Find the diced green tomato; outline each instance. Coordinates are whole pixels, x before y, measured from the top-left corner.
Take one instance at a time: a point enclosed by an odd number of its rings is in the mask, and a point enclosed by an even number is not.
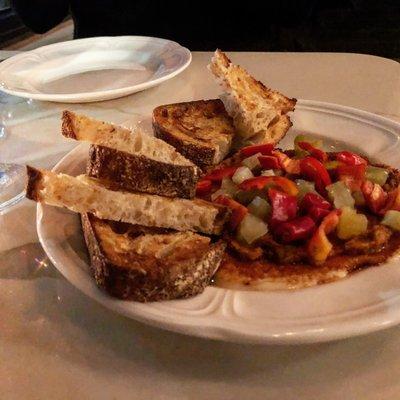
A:
[[[341,165],[342,164],[338,161],[334,160],[335,161],[328,161],[324,163],[325,168],[328,170],[330,170],[335,169]]]
[[[235,173],[232,177],[232,181],[236,184],[239,184],[246,180],[254,177],[254,176],[251,170],[246,166],[242,166],[237,169]]]
[[[250,213],[258,217],[259,218],[264,220],[269,214],[271,210],[271,207],[267,200],[264,199],[258,196],[256,196],[247,207]]]
[[[264,170],[261,172],[261,176],[276,176],[274,170],[270,170],[272,169],[268,170]]]
[[[323,148],[323,144],[322,140],[311,137],[307,135],[304,135],[300,134],[302,135],[297,135],[295,139],[294,140],[294,145],[295,153],[297,157],[303,157],[309,154],[298,146],[299,141],[300,142],[305,142],[309,143],[314,147],[318,149],[322,149]]]
[[[246,158],[242,160],[242,165],[247,167],[251,170],[253,170],[261,166],[259,161],[258,158],[259,157],[263,155],[260,153],[258,153],[254,155]]]
[[[357,190],[353,192],[352,195],[355,201],[355,205],[358,206],[362,206],[366,204],[364,196],[361,190]]]
[[[382,221],[382,224],[388,226],[394,230],[399,231],[400,231],[400,211],[390,210],[386,212]]]
[[[305,194],[310,193],[316,193],[315,186],[314,182],[312,182],[300,179],[296,179],[295,182],[298,188],[299,192],[297,196],[299,200],[302,200]]]
[[[345,183],[341,181],[332,184],[326,187],[329,197],[334,204],[335,209],[340,209],[344,207],[349,207],[354,208],[355,201],[351,194],[351,192]]]
[[[372,166],[367,166],[366,171],[366,179],[374,183],[376,183],[382,186],[386,183],[389,173],[385,168],[383,168]]]
[[[268,227],[266,223],[257,217],[249,213],[244,218],[239,225],[238,230],[238,237],[246,242],[246,243],[250,244],[259,238],[265,235],[268,231]]]
[[[298,148],[295,150],[295,154],[294,159],[301,159],[306,157],[309,156],[309,152],[308,152],[305,150]]]
[[[213,201],[221,195],[225,196],[229,196],[224,190],[220,189],[218,190],[212,194],[211,195],[211,200]]]
[[[366,216],[362,214],[358,214],[353,208],[347,207],[343,207],[341,214],[339,217],[339,222],[337,226],[337,236],[341,239],[346,240],[364,233],[367,231],[368,224],[368,220]]]
[[[221,190],[223,190],[226,194],[228,196],[233,198],[237,192],[239,190],[237,186],[231,179],[227,178],[226,178],[222,180],[221,186]]]
[[[221,187],[215,192],[211,195],[211,200],[214,201],[217,197],[221,195],[229,197],[234,198],[239,189],[238,188],[232,180],[228,178],[224,178],[221,183]]]
[[[242,204],[244,205],[248,205],[256,196],[262,196],[262,192],[258,190],[248,190],[250,191],[239,190],[235,195],[235,200],[236,200]]]

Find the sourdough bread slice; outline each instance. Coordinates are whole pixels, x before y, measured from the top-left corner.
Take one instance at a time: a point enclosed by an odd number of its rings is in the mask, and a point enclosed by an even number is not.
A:
[[[199,168],[192,166],[178,165],[166,163],[154,160],[147,157],[134,155],[116,150],[111,148],[98,145],[91,145],[89,152],[89,158],[87,162],[87,168],[86,172],[88,176],[108,181],[111,184],[118,188],[132,192],[140,192],[160,195],[170,197],[177,197],[190,199],[195,196],[196,188],[196,184],[199,178]]]
[[[218,99],[213,99],[165,105],[155,108],[153,112],[153,126],[155,135],[174,146],[179,152],[202,168],[217,164],[222,161],[229,152],[234,134],[234,129],[232,120],[227,113],[222,102]]]
[[[28,182],[26,196],[33,200],[60,207],[64,207],[76,212],[83,213],[88,212],[92,213],[99,218],[125,222],[147,226],[152,226],[175,229],[182,231],[190,230],[203,232],[209,234],[220,234],[224,224],[229,216],[228,210],[224,207],[198,199],[193,200],[168,198],[155,195],[115,191],[105,187],[101,181],[82,175],[75,177],[44,170],[40,170],[27,166]]]
[[[106,290],[110,295],[120,298],[143,302],[165,300],[188,297],[201,293],[208,284],[218,268],[224,254],[225,244],[221,241],[211,245],[209,238],[192,232],[180,232],[164,230],[159,228],[145,228],[140,226],[101,220],[90,214],[82,214],[81,218],[84,235],[91,261],[91,269],[98,286]]]
[[[233,118],[235,127],[242,139],[249,139],[254,142],[276,143],[280,141],[290,127],[291,123],[287,113],[294,110],[297,99],[291,99],[278,92],[268,88],[251,76],[246,70],[239,66],[232,63],[223,51],[217,50],[214,55],[209,66],[210,71],[212,72],[223,89],[224,93],[221,98],[229,115]]]
[[[92,177],[110,181],[115,185],[125,190],[149,193],[171,197],[194,198],[196,186],[201,171],[195,165],[180,154],[170,145],[162,140],[145,134],[139,131],[133,132],[123,127],[100,121],[65,110],[62,117],[62,134],[66,137],[92,143],[87,168],[87,174]]]

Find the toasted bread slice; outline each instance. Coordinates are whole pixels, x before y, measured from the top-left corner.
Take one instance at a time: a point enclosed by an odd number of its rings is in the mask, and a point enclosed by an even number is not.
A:
[[[62,134],[66,137],[92,143],[87,169],[87,175],[97,178],[110,181],[122,189],[130,191],[138,191],[172,197],[192,198],[195,194],[196,185],[201,171],[195,165],[180,154],[166,142],[138,131],[133,132],[123,127],[100,121],[65,110],[62,117]]]
[[[212,244],[209,238],[192,232],[180,232],[164,230],[159,228],[146,228],[135,225],[113,222],[99,219],[90,214],[82,214],[82,224],[84,235],[91,261],[91,268],[97,284],[111,295],[119,298],[145,302],[189,297],[201,293],[208,284],[216,271],[223,257],[225,245],[222,241]]]
[[[229,152],[234,134],[234,129],[232,120],[227,113],[222,102],[218,99],[212,100],[205,100],[159,106],[153,110],[153,127],[156,136],[166,141],[176,148],[179,152],[202,168],[217,164],[224,159]]]
[[[183,199],[175,199],[147,194],[115,191],[105,187],[99,180],[82,175],[75,177],[44,170],[40,170],[27,166],[28,182],[26,196],[33,200],[60,207],[64,207],[79,213],[91,212],[99,218],[125,222],[147,226],[151,226],[175,229],[182,231],[190,230],[203,232],[209,234],[220,234],[229,213],[226,208],[200,199],[191,200]]]
[[[286,133],[291,125],[290,119],[286,114],[295,109],[296,99],[291,99],[276,91],[269,89],[260,82],[255,79],[245,70],[238,65],[234,65],[228,57],[221,51],[217,50],[213,57],[209,68],[225,92],[221,97],[226,109],[228,113],[233,119],[235,127],[242,138],[247,139],[251,138],[252,142],[278,143]]]

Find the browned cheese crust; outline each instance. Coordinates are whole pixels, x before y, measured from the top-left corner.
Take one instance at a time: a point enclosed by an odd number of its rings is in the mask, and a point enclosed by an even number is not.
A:
[[[160,195],[169,197],[192,198],[195,196],[196,184],[199,178],[198,169],[193,166],[187,166],[170,164],[150,159],[141,155],[133,155],[120,151],[106,147],[93,144],[90,148],[89,157],[87,165],[87,174],[92,177],[112,182],[118,188],[130,191],[136,191]]]
[[[190,248],[181,247],[166,257],[157,258],[155,254],[139,254],[139,252],[118,251],[113,242],[119,243],[122,236],[133,239],[141,235],[167,234],[174,235],[173,231],[157,228],[146,228],[133,225],[100,220],[89,214],[82,214],[81,218],[83,231],[91,262],[91,271],[95,278],[97,285],[113,296],[118,298],[143,302],[166,300],[191,297],[202,292],[209,283],[220,263],[224,253],[225,245],[222,241],[210,245],[208,241],[199,237],[195,239],[196,245]],[[101,229],[108,226],[112,228],[112,233],[105,234]]]

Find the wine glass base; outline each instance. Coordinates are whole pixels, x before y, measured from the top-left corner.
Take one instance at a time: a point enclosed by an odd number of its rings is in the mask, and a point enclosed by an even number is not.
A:
[[[26,173],[26,169],[24,166],[16,164],[10,164],[0,163],[0,212],[14,205],[23,199],[25,195]]]

